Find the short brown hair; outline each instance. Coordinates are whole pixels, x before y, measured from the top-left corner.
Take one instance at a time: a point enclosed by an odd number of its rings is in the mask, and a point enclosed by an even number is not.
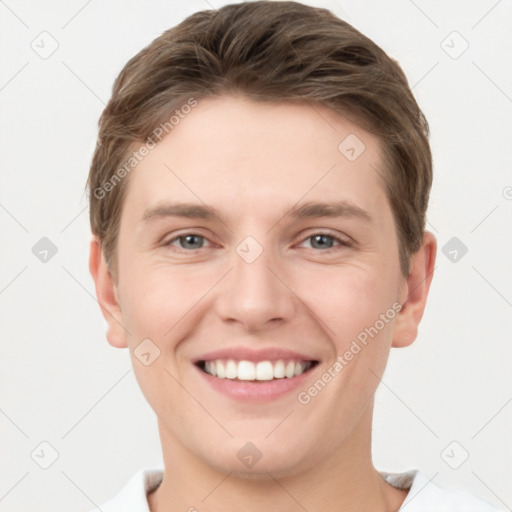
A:
[[[90,220],[92,231],[100,240],[107,264],[114,275],[116,267],[116,244],[124,195],[128,179],[122,179],[130,170],[120,171],[134,147],[146,142],[155,129],[179,107],[203,97],[213,97],[231,93],[242,94],[256,101],[308,102],[324,104],[379,137],[383,155],[383,177],[396,224],[401,268],[404,275],[409,274],[409,259],[421,246],[432,179],[432,164],[428,123],[415,101],[401,67],[371,40],[327,10],[289,1],[256,1],[227,5],[219,9],[197,12],[162,34],[129,61],[116,79],[111,97],[99,120],[98,143],[93,156],[87,185],[90,199]]]

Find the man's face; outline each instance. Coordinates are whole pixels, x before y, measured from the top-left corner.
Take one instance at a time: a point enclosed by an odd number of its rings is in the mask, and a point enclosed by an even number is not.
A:
[[[395,225],[381,176],[383,172],[378,139],[323,106],[257,103],[239,96],[203,100],[142,160],[130,176],[118,236],[118,284],[119,320],[130,334],[120,333],[129,347],[136,376],[146,398],[158,416],[161,436],[177,450],[183,448],[209,465],[227,471],[254,473],[267,470],[278,476],[309,467],[343,450],[367,428],[375,389],[384,370],[399,314],[397,305],[406,299],[406,279],[401,275]],[[307,203],[341,204],[340,216],[292,214]],[[173,215],[172,206],[186,203],[214,213],[210,218]],[[221,378],[204,372],[222,374],[223,370],[237,379]],[[251,468],[250,458],[257,460],[259,452],[263,458]],[[256,372],[263,380],[253,380]]]

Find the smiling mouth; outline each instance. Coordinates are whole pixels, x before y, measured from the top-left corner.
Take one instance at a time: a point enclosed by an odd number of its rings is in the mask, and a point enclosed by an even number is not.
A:
[[[262,382],[283,379],[289,379],[303,374],[310,370],[319,363],[316,360],[310,361],[291,359],[287,360],[282,359],[274,361],[267,360],[255,362],[244,360],[237,361],[232,359],[218,359],[207,361],[198,361],[196,364],[202,371],[211,376],[221,379],[226,379],[238,381],[245,381]]]

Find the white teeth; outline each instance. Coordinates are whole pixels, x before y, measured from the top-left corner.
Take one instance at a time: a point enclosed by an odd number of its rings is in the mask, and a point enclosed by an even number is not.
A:
[[[237,365],[235,361],[233,360],[228,360],[226,366],[226,378],[231,379],[233,379],[237,378]],[[213,363],[212,366],[216,366]]]
[[[284,363],[281,359],[274,364],[273,373],[274,378],[284,378],[285,376],[285,368]]]
[[[288,378],[290,378],[294,376],[295,368],[295,363],[292,361],[291,361],[286,365],[285,370],[285,376]]]
[[[303,373],[305,369],[305,363],[301,362],[297,362],[295,366],[294,373],[295,376],[297,376]]]
[[[271,380],[274,378],[273,371],[273,367],[271,361],[263,361],[258,363],[256,366],[256,380]]]
[[[238,374],[237,376],[239,380],[255,380],[255,375],[256,375],[254,363],[249,361],[240,361],[238,364]]]
[[[205,361],[204,366],[204,371],[213,376],[224,379],[236,379],[244,381],[251,381],[255,380],[262,381],[269,381],[275,379],[290,378],[300,375],[312,366],[312,362],[290,360],[286,362],[282,360],[273,361],[262,361],[255,363],[251,361],[243,360],[237,362],[232,359],[228,360],[219,360]]]
[[[216,365],[217,373],[217,377],[220,378],[224,378],[226,377],[225,368],[223,362],[221,361],[213,362],[212,360],[211,364]]]

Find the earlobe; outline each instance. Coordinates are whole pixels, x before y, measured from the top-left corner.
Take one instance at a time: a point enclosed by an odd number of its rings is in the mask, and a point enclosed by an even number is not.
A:
[[[96,237],[93,237],[90,244],[89,267],[90,272],[95,284],[96,294],[102,313],[108,325],[106,337],[109,343],[116,348],[127,348],[127,331],[123,324],[122,312],[117,297],[117,289],[112,276],[107,266],[100,243]]]
[[[432,279],[435,264],[437,248],[437,241],[435,237],[432,233],[425,231],[424,233],[422,246],[415,254],[411,255],[410,264],[410,272],[404,290],[403,297],[401,297],[402,309],[396,318],[392,346],[395,347],[404,347],[413,343],[417,336],[419,324],[423,316]]]

